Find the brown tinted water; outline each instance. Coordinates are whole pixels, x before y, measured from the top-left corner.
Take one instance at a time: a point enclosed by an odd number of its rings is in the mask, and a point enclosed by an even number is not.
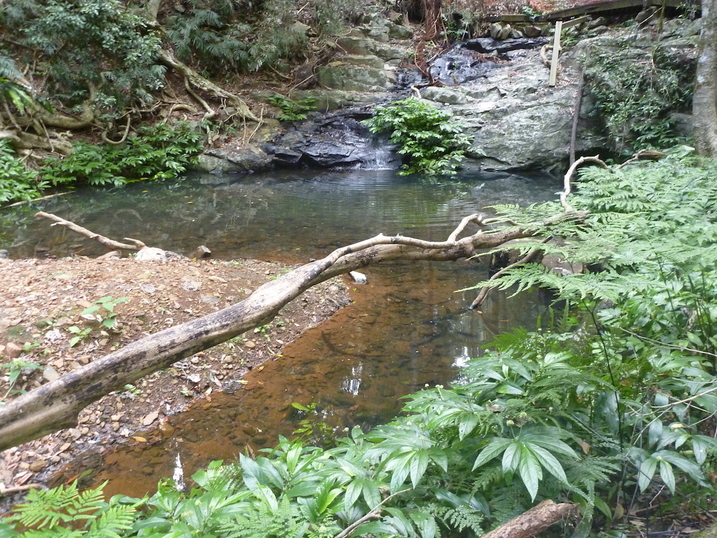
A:
[[[447,384],[458,377],[460,364],[481,354],[482,347],[497,334],[519,325],[532,326],[543,307],[533,294],[508,299],[504,293],[491,296],[480,312],[467,310],[475,292],[454,292],[486,277],[487,268],[473,261],[443,263],[397,264],[367,269],[369,285],[352,287],[354,303],[286,348],[282,357],[247,376],[248,384],[232,394],[215,393],[159,428],[142,434],[150,442],[124,446],[109,454],[88,453],[62,476],[69,477],[84,469],[93,469],[92,482],[110,481],[105,492],[140,496],[152,490],[161,476],[185,482],[196,469],[215,459],[233,459],[241,452],[275,444],[278,435],[291,435],[304,415],[290,405],[316,403],[316,420],[324,422],[335,432],[358,425],[365,429],[386,421],[400,411],[402,397],[428,385]],[[552,197],[556,182],[515,177],[477,178],[445,186],[423,185],[382,172],[355,171],[341,174],[329,173],[307,178],[293,174],[253,177],[246,181],[208,186],[204,177],[182,185],[163,185],[76,196],[41,207],[112,237],[138,237],[150,244],[185,252],[203,242],[222,258],[241,256],[296,262],[325,253],[335,247],[380,233],[401,233],[432,240],[443,240],[462,217],[487,205],[499,203],[528,203]],[[20,222],[14,255],[26,255],[34,240],[57,252],[79,249],[76,237],[62,237],[37,228],[34,221]],[[177,224],[191,219],[187,226]]]

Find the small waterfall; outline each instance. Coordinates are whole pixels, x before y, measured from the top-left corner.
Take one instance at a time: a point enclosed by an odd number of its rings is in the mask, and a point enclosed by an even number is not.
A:
[[[367,157],[360,166],[360,169],[369,170],[392,170],[397,169],[400,165],[400,158],[395,152],[395,144],[390,143],[387,138],[381,138],[372,140],[366,149]]]

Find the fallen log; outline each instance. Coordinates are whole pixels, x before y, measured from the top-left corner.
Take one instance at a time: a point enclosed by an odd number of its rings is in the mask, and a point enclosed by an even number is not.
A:
[[[14,399],[0,408],[0,451],[74,425],[80,410],[107,394],[191,355],[226,341],[273,319],[283,307],[309,288],[335,276],[384,261],[395,260],[427,260],[446,261],[468,258],[513,239],[534,236],[540,231],[567,220],[584,220],[587,212],[565,212],[529,225],[482,231],[460,239],[457,232],[452,233],[447,241],[433,242],[407,237],[379,235],[361,242],[337,249],[324,258],[307,264],[261,286],[245,300],[211,314],[148,336]],[[459,232],[470,222],[483,226],[496,222],[476,215],[462,220]]]
[[[538,534],[559,521],[577,516],[578,505],[570,503],[562,503],[558,504],[551,500],[547,500],[540,503],[526,512],[518,516],[484,535],[482,538],[527,538]]]

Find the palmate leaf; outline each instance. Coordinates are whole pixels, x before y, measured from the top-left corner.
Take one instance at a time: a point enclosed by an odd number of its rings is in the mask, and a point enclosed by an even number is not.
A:
[[[533,500],[537,494],[540,482],[543,478],[543,468],[563,483],[567,483],[566,475],[562,465],[556,455],[576,459],[577,455],[571,447],[558,438],[558,430],[544,427],[525,427],[512,439],[497,437],[493,438],[479,454],[473,466],[474,470],[502,454],[502,471],[506,474],[517,471]]]

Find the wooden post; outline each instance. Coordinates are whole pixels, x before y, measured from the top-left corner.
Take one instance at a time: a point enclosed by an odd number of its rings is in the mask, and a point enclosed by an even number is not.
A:
[[[559,20],[555,24],[555,30],[551,64],[549,82],[549,86],[555,86],[556,84],[557,73],[559,56],[560,46],[560,39],[562,28],[563,22]]]

